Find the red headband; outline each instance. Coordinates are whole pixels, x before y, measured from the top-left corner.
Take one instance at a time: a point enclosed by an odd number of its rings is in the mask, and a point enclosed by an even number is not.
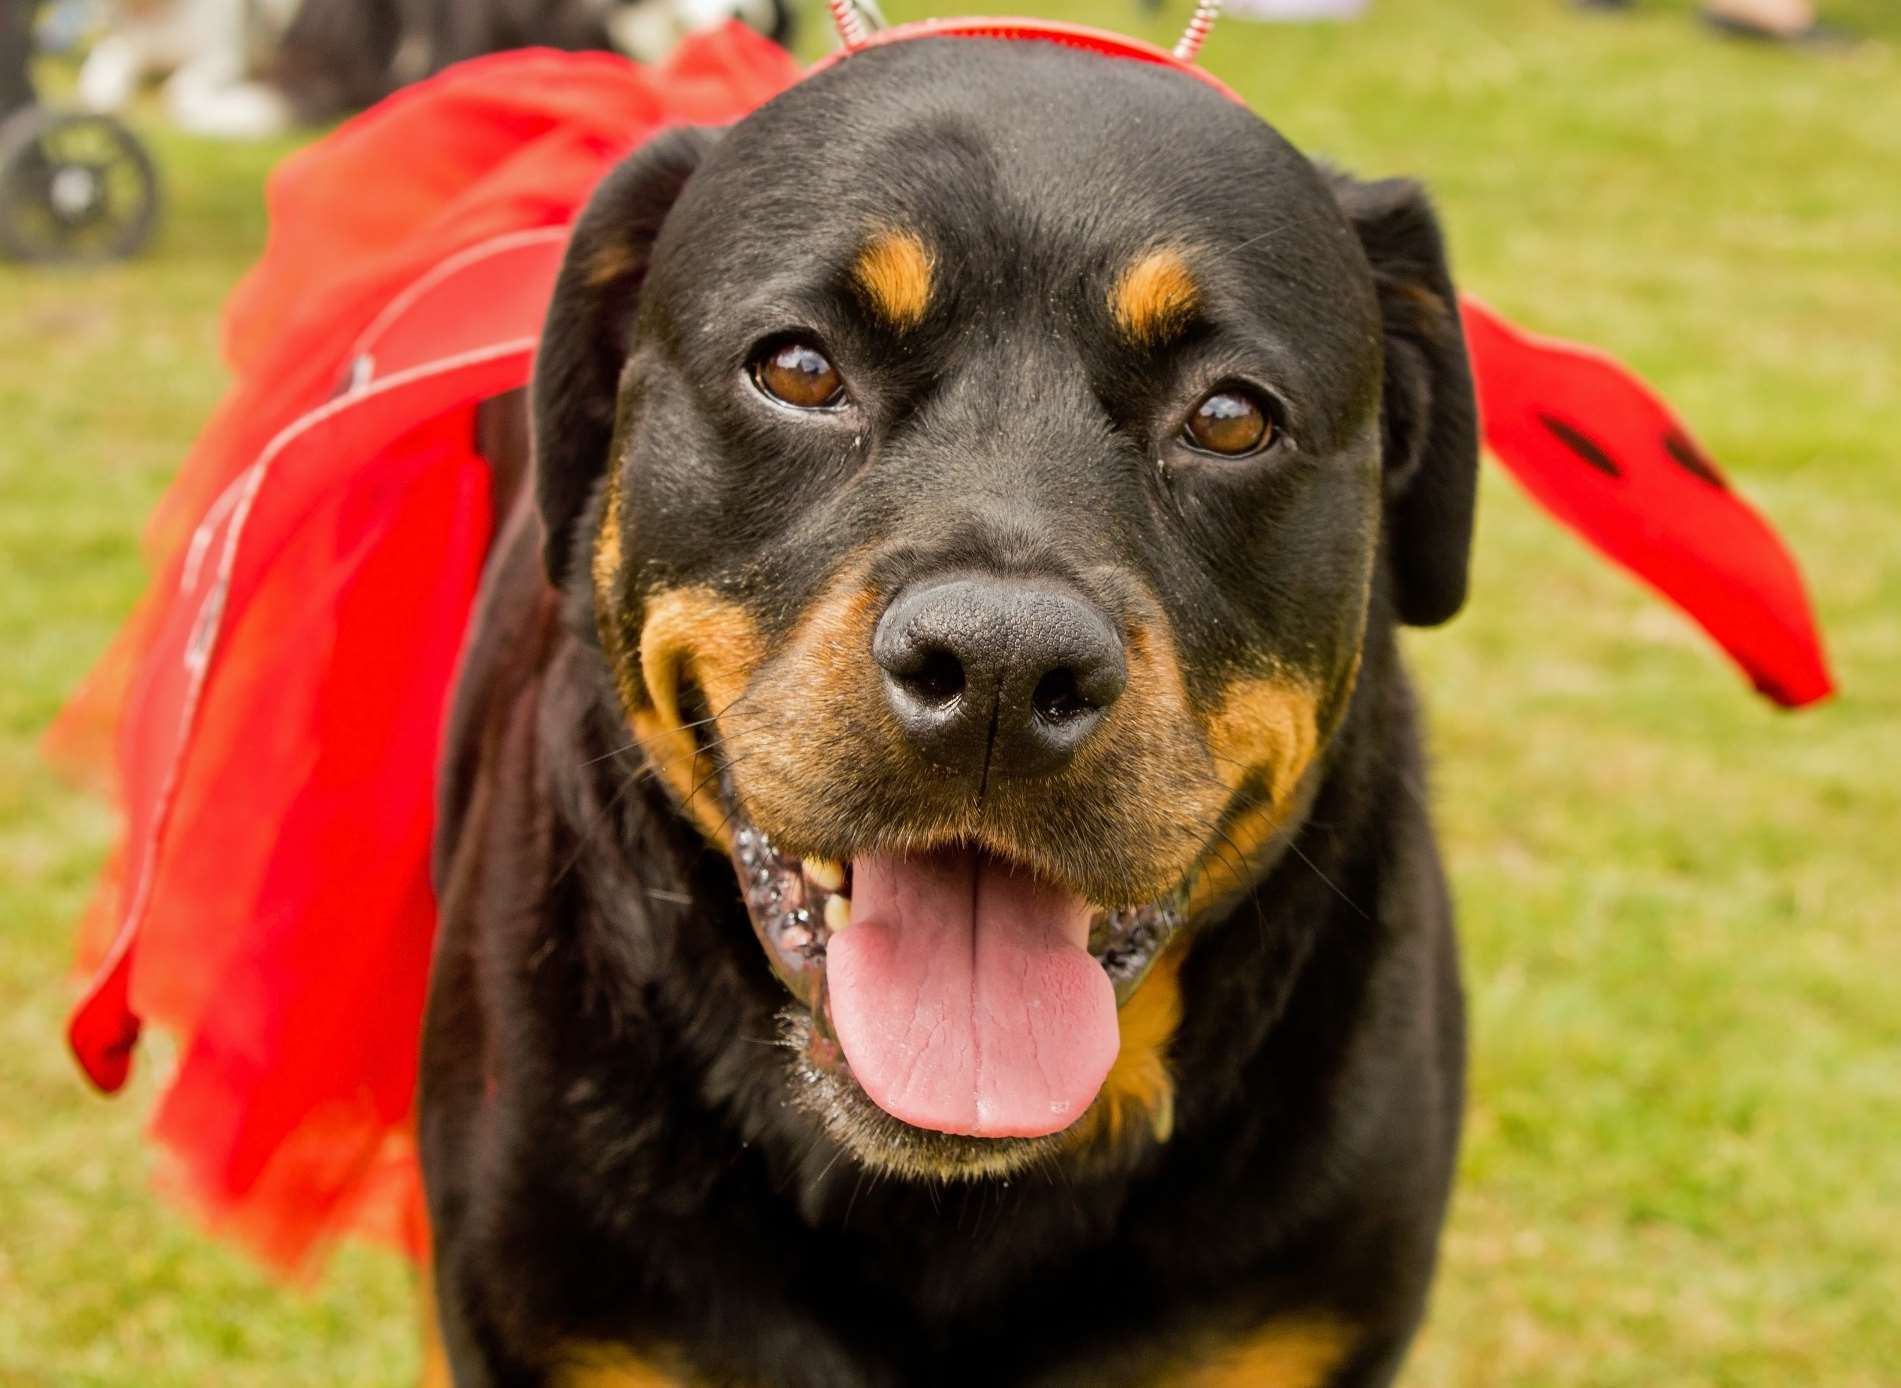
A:
[[[1130,59],[1170,68],[1191,76],[1238,104],[1246,104],[1237,93],[1204,69],[1167,50],[1147,42],[1105,30],[1065,22],[1013,17],[959,17],[922,20],[871,32],[820,59],[807,72],[808,76],[834,67],[857,52],[918,38],[979,38],[1043,41],[1102,56]]]

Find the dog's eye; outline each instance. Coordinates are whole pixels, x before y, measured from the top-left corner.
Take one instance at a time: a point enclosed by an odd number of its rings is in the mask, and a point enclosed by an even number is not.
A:
[[[1184,442],[1197,450],[1222,456],[1237,457],[1258,452],[1274,440],[1274,427],[1263,404],[1249,393],[1233,387],[1211,392],[1197,404],[1183,428]]]
[[[789,406],[811,410],[835,408],[845,400],[842,377],[830,361],[810,342],[794,339],[771,345],[755,360],[752,370],[755,384],[767,396]]]

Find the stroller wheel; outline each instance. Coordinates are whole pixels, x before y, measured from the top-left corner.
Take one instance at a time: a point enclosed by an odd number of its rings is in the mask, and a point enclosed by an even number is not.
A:
[[[35,262],[88,263],[127,258],[142,249],[155,229],[159,207],[158,179],[150,157],[131,131],[115,118],[100,114],[54,112],[37,106],[21,110],[0,124],[0,256]]]

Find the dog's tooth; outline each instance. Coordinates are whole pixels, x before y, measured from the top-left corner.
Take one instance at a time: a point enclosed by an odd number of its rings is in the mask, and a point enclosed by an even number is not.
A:
[[[835,895],[827,900],[824,910],[825,922],[829,930],[834,933],[843,932],[851,922],[851,901],[846,897]]]
[[[802,864],[804,874],[815,885],[827,891],[836,892],[844,886],[845,870],[842,864],[832,860],[817,858],[805,858]]]

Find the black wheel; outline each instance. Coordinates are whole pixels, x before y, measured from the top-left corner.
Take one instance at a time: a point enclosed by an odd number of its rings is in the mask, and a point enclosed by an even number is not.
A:
[[[142,249],[155,229],[159,207],[158,179],[153,165],[143,146],[121,122],[107,115],[57,112],[30,106],[0,123],[0,256],[35,262],[87,263],[126,258]]]

